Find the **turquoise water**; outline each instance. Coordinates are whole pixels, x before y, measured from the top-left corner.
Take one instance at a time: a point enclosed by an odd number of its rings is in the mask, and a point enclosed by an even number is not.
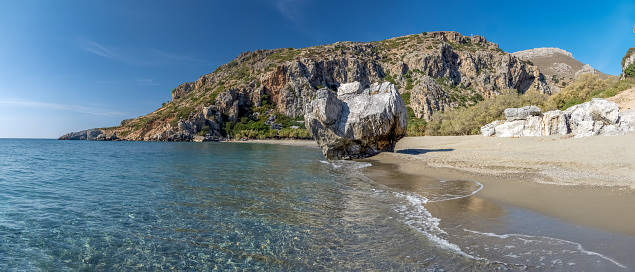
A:
[[[429,199],[433,202],[466,200],[483,186],[474,182],[440,181],[441,194],[424,196],[385,186],[366,178],[359,169],[369,164],[356,162],[326,162],[318,148],[238,143],[191,143],[107,142],[0,139],[0,271],[151,270],[167,269],[193,271],[240,269],[263,271],[334,270],[444,270],[451,271],[537,268],[549,270],[549,266],[532,265],[523,261],[506,262],[502,254],[513,255],[510,249],[536,237],[508,236],[472,231],[463,226],[442,230],[438,221],[424,207]],[[610,259],[580,250],[574,258],[594,259],[593,268],[624,268]],[[479,241],[485,241],[508,251],[498,254]],[[572,250],[547,241],[551,250]],[[554,263],[552,267],[575,271],[576,267],[566,269],[567,259],[564,264]],[[533,255],[536,261],[548,263],[543,256]],[[543,247],[537,243],[529,248]]]
[[[219,143],[88,142],[84,141],[21,140],[2,139],[0,148],[0,270],[115,270],[128,269],[151,270],[165,269],[196,270],[244,268],[256,270],[391,269],[482,267],[481,263],[434,246],[426,238],[394,218],[393,199],[381,196],[373,185],[353,172],[357,166],[343,165],[339,167],[321,162],[323,158],[318,149],[275,145]]]

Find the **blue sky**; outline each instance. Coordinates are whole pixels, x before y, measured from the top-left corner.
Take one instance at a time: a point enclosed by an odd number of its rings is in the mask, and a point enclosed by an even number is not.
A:
[[[539,47],[558,47],[571,52],[575,58],[608,74],[619,74],[621,58],[629,47],[635,47],[635,4],[631,1],[447,1],[335,1],[326,0],[196,1],[98,1],[94,0],[56,1],[21,0],[17,1],[0,1],[0,138],[56,138],[68,132],[90,128],[116,126],[123,119],[132,118],[149,113],[171,98],[171,90],[183,82],[191,82],[245,51],[286,47],[299,48],[342,41],[372,41],[428,31],[454,30],[466,35],[482,35],[509,53]]]

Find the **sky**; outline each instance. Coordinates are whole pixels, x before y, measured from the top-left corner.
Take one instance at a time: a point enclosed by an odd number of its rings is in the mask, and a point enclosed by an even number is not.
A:
[[[575,58],[605,73],[616,75],[621,73],[621,60],[629,47],[635,47],[635,5],[633,1],[431,1],[255,0],[183,0],[179,1],[77,0],[9,0],[0,2],[0,138],[55,138],[72,131],[119,125],[121,120],[145,115],[171,99],[171,90],[184,82],[192,82],[246,51],[287,47],[300,48],[343,41],[367,42],[430,31],[457,31],[465,35],[482,35],[508,53],[539,47],[557,47],[571,52]]]

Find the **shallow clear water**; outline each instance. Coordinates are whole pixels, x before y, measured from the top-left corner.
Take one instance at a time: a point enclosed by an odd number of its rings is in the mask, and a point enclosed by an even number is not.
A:
[[[426,209],[427,205],[447,201],[465,201],[483,186],[473,182],[441,181],[427,194],[417,194],[371,181],[358,171],[368,164],[353,162],[326,163],[317,148],[235,143],[186,143],[106,142],[0,139],[0,271],[149,270],[169,269],[188,270],[231,269],[260,270],[478,270],[543,268],[572,269],[569,262],[540,265],[523,261],[507,262],[518,253],[508,246],[517,247],[536,236],[503,236],[462,227],[444,228]],[[622,268],[597,255],[586,254],[595,261],[591,268]],[[487,243],[506,248],[504,255],[488,247]],[[537,259],[548,253],[538,253],[531,256]],[[571,250],[567,247],[555,246],[557,250]],[[541,244],[528,247],[542,249]]]

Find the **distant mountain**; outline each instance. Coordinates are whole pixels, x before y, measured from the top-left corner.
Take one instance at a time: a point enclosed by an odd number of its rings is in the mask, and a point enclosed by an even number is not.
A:
[[[562,87],[571,82],[581,74],[591,73],[592,74],[596,74],[603,78],[606,78],[610,76],[599,71],[593,68],[588,64],[584,64],[573,57],[571,53],[559,48],[536,48],[513,53],[511,54],[523,60],[531,62],[534,65],[544,74],[548,81],[558,87]]]
[[[374,82],[390,81],[395,84],[405,100],[412,118],[430,119],[433,113],[471,105],[479,101],[499,94],[508,89],[523,93],[530,89],[549,94],[558,88],[539,69],[528,61],[503,51],[495,44],[478,35],[469,37],[456,32],[441,31],[416,34],[373,42],[342,42],[299,49],[285,48],[242,53],[235,59],[193,82],[183,83],[172,91],[172,100],[148,115],[124,121],[118,127],[98,129],[64,136],[63,139],[145,140],[150,141],[187,141],[231,137],[293,137],[302,138],[307,136],[302,123],[305,105],[313,99],[317,90],[321,88],[337,89],[340,84],[359,81],[364,89]],[[563,61],[565,67],[573,65]]]

